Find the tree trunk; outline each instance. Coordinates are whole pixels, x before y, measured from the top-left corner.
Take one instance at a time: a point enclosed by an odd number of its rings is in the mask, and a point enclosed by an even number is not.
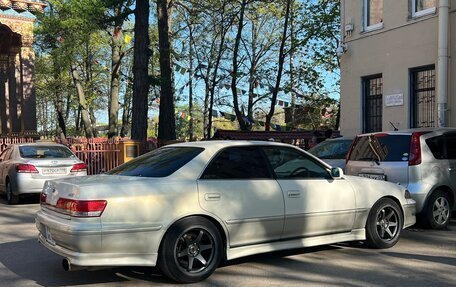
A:
[[[122,118],[122,125],[121,129],[120,134],[121,137],[125,137],[127,136],[130,124],[130,117],[129,117],[131,109],[131,92],[129,88],[132,86],[128,85],[127,90],[124,97],[123,109]]]
[[[112,53],[111,66],[112,70],[110,86],[109,111],[109,128],[108,137],[111,138],[117,135],[117,125],[119,105],[118,103],[119,99],[120,72],[121,60],[121,48],[118,42],[118,40],[114,33],[112,39]]]
[[[171,63],[171,41],[170,37],[172,20],[173,0],[157,0],[158,33],[159,35],[159,51],[160,73],[161,77],[160,86],[160,95],[159,118],[158,139],[160,143],[176,139],[174,104],[174,84],[173,73]]]
[[[277,76],[275,86],[272,93],[271,105],[269,113],[266,115],[265,130],[268,131],[270,130],[271,120],[273,116],[275,111],[275,107],[276,103],[282,76],[285,57],[285,44],[287,36],[288,25],[290,14],[290,8],[292,0],[287,0],[286,5],[286,10],[285,19],[279,54],[279,59]]]
[[[82,120],[84,124],[84,128],[85,132],[87,138],[92,138],[93,134],[90,122],[88,110],[85,96],[82,84],[75,64],[71,64],[71,75],[77,91],[79,104],[81,111]]]
[[[233,53],[233,65],[231,87],[233,98],[233,103],[235,114],[241,130],[248,130],[248,124],[244,120],[244,116],[241,112],[239,106],[237,90],[237,84],[238,62],[238,55],[239,47],[241,40],[244,23],[244,15],[245,9],[247,5],[247,0],[242,0],[239,15],[239,20],[238,27]]]
[[[149,81],[148,80],[148,62],[149,58],[148,54],[149,36],[148,32],[149,22],[149,1],[136,1],[135,14],[135,24],[134,29],[135,33],[133,75],[134,73],[132,112],[132,121],[131,138],[135,140],[143,141],[145,142],[147,138],[147,124],[148,102]]]
[[[188,106],[189,110],[188,109],[190,121],[189,122],[189,128],[188,132],[189,136],[189,141],[193,141],[193,72],[194,74],[193,67],[193,38],[192,27],[190,23],[189,28],[189,79],[189,83],[188,81],[189,89],[189,102]]]

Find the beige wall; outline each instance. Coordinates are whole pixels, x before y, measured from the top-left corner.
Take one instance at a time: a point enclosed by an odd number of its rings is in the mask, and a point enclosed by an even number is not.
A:
[[[383,103],[383,130],[392,130],[391,122],[400,129],[410,128],[410,106],[409,69],[427,65],[435,64],[437,75],[438,39],[438,13],[410,20],[408,1],[385,0],[383,11],[383,28],[372,32],[362,32],[362,0],[345,0],[345,12],[342,16],[346,23],[354,23],[354,30],[351,36],[345,36],[345,42],[348,47],[346,52],[341,58],[341,133],[348,136],[357,134],[362,132],[362,104],[361,77],[377,74],[383,74],[383,100],[386,95],[403,94],[404,102],[403,106],[386,107]],[[449,99],[456,90],[455,81],[450,81]],[[456,53],[456,47],[454,39],[451,43],[450,56]],[[456,24],[455,13],[451,13],[452,28]],[[456,59],[451,59],[450,67],[456,67]],[[450,124],[456,122],[453,114]]]

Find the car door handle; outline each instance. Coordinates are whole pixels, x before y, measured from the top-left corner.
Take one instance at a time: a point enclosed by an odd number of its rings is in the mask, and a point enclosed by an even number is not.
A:
[[[450,167],[449,166],[448,171],[455,171],[456,169],[455,167]]]
[[[217,201],[221,199],[221,195],[218,193],[206,193],[205,196],[204,195],[206,201]]]
[[[289,198],[299,198],[301,194],[299,191],[287,191],[287,194]]]

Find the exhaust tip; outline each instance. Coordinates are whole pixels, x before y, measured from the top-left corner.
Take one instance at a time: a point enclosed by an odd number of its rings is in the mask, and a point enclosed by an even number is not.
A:
[[[65,259],[62,260],[62,266],[65,271],[70,271],[71,269],[71,265],[69,260],[65,258]]]

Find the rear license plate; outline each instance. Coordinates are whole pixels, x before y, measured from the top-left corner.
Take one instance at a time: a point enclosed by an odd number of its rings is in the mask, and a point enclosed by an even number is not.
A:
[[[61,167],[59,168],[42,168],[42,174],[45,175],[53,175],[66,174],[67,172],[66,168],[65,167]]]
[[[52,237],[50,230],[48,226],[45,226],[45,233],[46,241],[52,245],[55,245],[56,244]]]
[[[371,174],[365,173],[361,173],[359,174],[358,175],[358,176],[366,178],[368,178],[376,180],[380,180],[384,181],[386,180],[386,176],[382,174]]]

